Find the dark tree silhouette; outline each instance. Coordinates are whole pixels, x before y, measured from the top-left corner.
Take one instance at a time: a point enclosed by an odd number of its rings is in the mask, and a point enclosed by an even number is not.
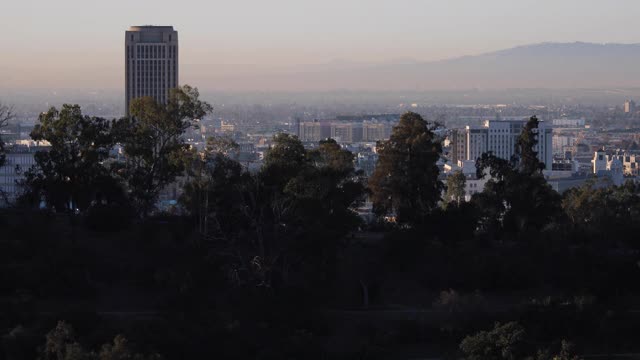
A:
[[[496,323],[493,329],[489,331],[481,331],[472,336],[468,336],[460,343],[460,348],[465,355],[465,360],[514,360],[524,358],[522,349],[525,331],[520,325],[514,322],[511,322],[503,325]]]
[[[401,116],[399,124],[395,126],[389,140],[379,142],[377,147],[379,158],[376,168],[369,181],[369,187],[371,191],[371,197],[376,214],[381,215],[394,214],[399,223],[416,224],[423,222],[425,217],[438,205],[444,185],[438,178],[440,169],[436,165],[442,153],[441,142],[437,139],[428,122],[417,113],[409,112]]]
[[[11,120],[16,116],[13,112],[13,108],[11,106],[0,103],[0,129],[7,126],[10,120]],[[6,159],[5,149],[4,148],[4,142],[0,136],[0,167],[3,166]]]
[[[552,222],[562,220],[561,198],[559,194],[551,188],[542,174],[544,164],[538,160],[537,154],[533,149],[537,143],[537,120],[534,115],[527,123],[517,141],[516,152],[511,162],[497,157],[491,153],[486,153],[481,156],[476,163],[477,177],[491,176],[482,193],[474,194],[472,199],[481,213],[480,228],[492,236],[503,230],[512,234],[526,234],[530,231],[539,231]]]
[[[525,125],[516,143],[513,162],[520,173],[531,175],[536,174],[541,174],[545,166],[545,164],[539,161],[537,152],[535,148],[538,143],[538,134],[539,122],[536,116],[532,116]]]
[[[466,179],[465,175],[460,171],[456,171],[447,178],[446,186],[447,190],[446,195],[446,203],[453,203],[459,206],[461,202],[465,200]]]
[[[130,195],[139,211],[140,215],[145,216],[151,212],[155,206],[160,191],[185,171],[185,162],[188,158],[188,145],[183,141],[182,136],[188,128],[194,126],[194,121],[201,118],[211,111],[212,107],[207,103],[200,100],[198,90],[187,85],[171,90],[167,104],[161,104],[149,97],[134,99],[131,104],[130,112],[132,117],[119,120],[115,126],[116,140],[123,146],[127,164],[113,169],[126,180]]]
[[[64,105],[60,111],[54,108],[40,115],[38,123],[31,134],[32,140],[49,142],[50,146],[49,150],[39,151],[35,154],[36,166],[27,171],[25,183],[28,191],[27,196],[37,202],[43,197],[49,206],[59,211],[85,210],[96,200],[106,193],[117,192],[117,186],[112,180],[102,162],[108,157],[113,141],[110,130],[110,124],[106,119],[83,116],[79,105]]]

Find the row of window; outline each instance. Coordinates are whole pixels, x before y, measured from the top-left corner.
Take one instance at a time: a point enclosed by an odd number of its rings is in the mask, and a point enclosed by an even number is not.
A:
[[[157,58],[165,59],[163,58],[175,59],[177,54],[177,46],[167,46],[163,44],[161,45],[145,45],[127,46],[127,59],[159,59]]]

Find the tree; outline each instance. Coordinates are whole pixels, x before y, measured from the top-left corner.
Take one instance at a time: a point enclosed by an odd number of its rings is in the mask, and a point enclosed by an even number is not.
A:
[[[162,360],[161,356],[157,354],[146,356],[139,354],[133,352],[126,338],[119,334],[114,338],[113,343],[104,344],[99,353],[94,351],[85,351],[77,341],[75,332],[72,326],[60,320],[55,328],[46,335],[46,342],[40,360]]]
[[[465,355],[465,360],[512,360],[524,358],[521,347],[523,343],[525,331],[520,325],[514,322],[511,322],[503,325],[496,323],[493,329],[489,331],[480,331],[474,335],[465,337],[461,343],[460,348]]]
[[[104,344],[98,354],[93,353],[92,358],[99,360],[162,360],[161,356],[157,354],[146,356],[139,354],[133,352],[129,343],[125,337],[121,335],[118,335],[114,338],[113,343]]]
[[[394,214],[399,223],[416,224],[423,222],[425,217],[438,205],[444,185],[438,178],[439,172],[437,164],[442,152],[441,142],[436,137],[430,124],[417,113],[409,112],[403,114],[398,125],[394,127],[390,140],[379,142],[377,147],[379,158],[375,171],[368,182],[375,213],[379,215]]]
[[[597,186],[596,181],[591,181],[580,187],[571,189],[563,195],[562,206],[570,222],[575,228],[583,233],[584,240],[591,238],[599,241],[626,242],[635,247],[640,246],[634,242],[636,232],[640,229],[639,221],[640,217],[640,187],[631,180],[620,186]],[[584,235],[589,235],[585,239]]]
[[[229,138],[208,138],[205,150],[200,153],[194,153],[187,173],[190,178],[184,187],[180,201],[189,211],[193,216],[197,216],[199,232],[205,240],[215,239],[228,233],[240,219],[242,215],[237,212],[238,192],[246,182],[248,174],[244,173],[241,164],[229,157],[229,153],[238,148],[237,144]]]
[[[129,192],[141,215],[146,216],[154,207],[160,192],[184,172],[189,146],[183,141],[182,136],[188,128],[194,126],[194,121],[201,118],[213,110],[211,105],[199,99],[199,91],[185,84],[182,88],[171,89],[167,104],[160,104],[150,97],[146,97],[135,99],[131,102],[130,111],[132,117],[122,119],[116,123],[116,138],[123,146],[126,159],[126,164],[113,169],[126,180]]]
[[[578,360],[580,359],[575,353],[574,347],[575,348],[574,344],[566,340],[562,340],[561,345],[560,353],[552,358],[552,360]]]
[[[281,134],[274,137],[273,144],[266,155],[264,167],[256,175],[243,172],[240,164],[221,153],[209,154],[202,181],[190,183],[183,199],[185,204],[204,203],[193,199],[199,197],[209,199],[204,206],[191,206],[192,214],[205,214],[207,238],[213,253],[224,266],[236,284],[250,284],[270,289],[293,284],[318,288],[318,282],[332,273],[339,245],[347,233],[359,225],[359,218],[352,208],[362,200],[364,188],[361,174],[355,170],[352,153],[343,149],[333,140],[322,141],[316,149],[307,151],[297,137]]]
[[[50,149],[35,153],[36,166],[27,171],[25,183],[32,200],[38,203],[43,196],[49,206],[59,211],[87,210],[93,200],[118,195],[118,188],[102,163],[108,157],[113,141],[109,122],[103,118],[83,116],[79,105],[65,105],[59,110],[52,108],[39,116],[39,122],[31,133],[31,138],[36,141],[47,141],[50,145]]]
[[[539,161],[537,155],[539,154],[534,150],[538,142],[538,132],[539,122],[536,116],[534,114],[525,125],[516,143],[514,159],[513,159],[515,166],[521,173],[530,175],[537,174],[541,174],[545,166],[545,164]]]
[[[231,138],[227,136],[219,136],[215,137],[208,137],[205,150],[205,154],[209,156],[219,154],[226,156],[230,156],[234,153],[239,149],[239,145]]]
[[[446,201],[454,203],[459,206],[462,199],[463,201],[465,196],[466,182],[466,176],[460,171],[456,171],[447,178],[446,189],[447,187],[446,197]]]
[[[4,104],[0,103],[0,129],[7,126],[10,120],[14,119],[15,115],[12,107]],[[0,136],[0,167],[3,167],[6,157],[4,146],[4,142]]]
[[[283,190],[285,185],[302,170],[310,165],[308,160],[307,153],[301,141],[295,136],[288,134],[281,133],[274,136],[272,145],[265,154],[264,165],[260,172],[267,185],[273,186]]]
[[[72,326],[62,321],[59,321],[55,329],[51,330],[46,336],[46,342],[41,360],[90,360],[89,356],[85,353],[77,342],[75,332]]]
[[[537,154],[534,149],[537,143],[537,119],[534,115],[527,123],[518,139],[514,157],[509,161],[497,157],[491,153],[486,153],[481,156],[476,163],[476,174],[478,178],[484,177],[488,173],[491,177],[486,184],[482,193],[474,194],[472,200],[481,211],[479,227],[489,234],[494,234],[501,229],[507,232],[525,234],[532,232],[539,231],[552,222],[562,218],[561,199],[559,194],[551,188],[541,172],[545,165],[537,159]]]

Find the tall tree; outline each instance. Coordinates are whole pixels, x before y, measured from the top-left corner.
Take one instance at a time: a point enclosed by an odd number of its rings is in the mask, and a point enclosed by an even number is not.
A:
[[[409,112],[402,115],[399,124],[395,126],[389,140],[379,142],[377,147],[379,158],[376,168],[369,181],[374,210],[378,215],[395,214],[398,222],[403,223],[415,224],[423,222],[424,218],[438,205],[444,185],[438,178],[439,170],[437,163],[440,158],[442,151],[441,143],[434,133],[429,123],[416,113]]]
[[[538,143],[539,133],[538,135],[539,121],[534,114],[526,123],[516,143],[514,161],[519,172],[530,175],[537,174],[541,174],[545,166],[546,165],[538,160],[538,153],[535,149]]]
[[[211,105],[199,99],[199,93],[197,89],[187,85],[171,90],[167,104],[160,104],[149,96],[132,100],[130,110],[131,118],[124,118],[117,122],[116,127],[117,140],[123,146],[126,160],[126,164],[116,171],[126,179],[129,192],[141,215],[146,216],[155,206],[158,196],[162,190],[184,172],[189,147],[184,141],[182,137],[186,130],[193,126],[196,119],[200,119],[212,110]]]
[[[39,116],[39,122],[31,133],[31,138],[36,141],[47,141],[51,147],[44,151],[38,151],[35,155],[36,166],[27,171],[25,183],[34,200],[39,201],[41,197],[45,198],[48,205],[59,211],[73,211],[77,209],[84,210],[98,197],[104,196],[112,191],[115,186],[102,162],[106,159],[113,144],[109,120],[82,115],[80,106],[64,104],[61,110],[53,108]]]
[[[246,176],[240,164],[229,156],[239,146],[232,139],[224,137],[208,138],[205,150],[199,153],[194,153],[190,166],[186,169],[190,180],[185,184],[184,191],[181,197],[181,202],[198,220],[199,231],[203,239],[209,240],[227,236],[237,224],[241,216],[237,213],[235,204],[239,201],[238,192],[246,181]]]
[[[333,140],[322,141],[315,150],[306,150],[296,136],[278,135],[273,138],[273,145],[267,153],[264,166],[256,175],[243,172],[240,165],[220,152],[213,156],[205,170],[207,180],[200,189],[208,193],[208,202],[205,208],[207,225],[206,230],[208,242],[214,249],[213,253],[227,268],[227,273],[236,274],[233,280],[240,284],[251,284],[271,288],[281,286],[306,286],[316,291],[320,288],[318,282],[332,273],[339,246],[347,234],[359,224],[359,216],[352,210],[361,200],[365,190],[361,174],[355,170],[352,153],[343,149]],[[194,180],[188,192],[193,200],[197,195],[199,186]],[[200,211],[198,207],[192,207],[196,212]]]
[[[502,230],[512,233],[526,234],[530,232],[539,231],[552,222],[562,217],[561,197],[547,182],[542,173],[544,165],[537,157],[536,151],[538,119],[534,116],[526,123],[517,141],[514,157],[509,161],[497,157],[491,153],[485,153],[476,163],[477,176],[481,178],[489,174],[491,177],[486,184],[482,193],[474,195],[473,200],[482,213],[480,227],[490,233]]]
[[[265,155],[264,165],[261,171],[262,177],[265,181],[267,185],[274,186],[282,190],[286,184],[302,170],[310,165],[307,153],[301,141],[295,136],[288,134],[281,133],[274,136],[272,145]]]
[[[466,182],[466,176],[460,171],[456,171],[447,178],[446,186],[447,190],[446,195],[446,201],[449,203],[455,203],[456,205],[460,205],[460,202],[464,200],[465,196]]]

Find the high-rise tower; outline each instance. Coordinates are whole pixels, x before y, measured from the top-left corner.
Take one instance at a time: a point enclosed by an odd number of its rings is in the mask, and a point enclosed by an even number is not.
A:
[[[125,34],[125,72],[126,114],[129,115],[129,107],[132,99],[140,97],[149,96],[161,103],[166,103],[170,89],[178,87],[179,81],[179,68],[178,33],[170,26],[132,26]]]

